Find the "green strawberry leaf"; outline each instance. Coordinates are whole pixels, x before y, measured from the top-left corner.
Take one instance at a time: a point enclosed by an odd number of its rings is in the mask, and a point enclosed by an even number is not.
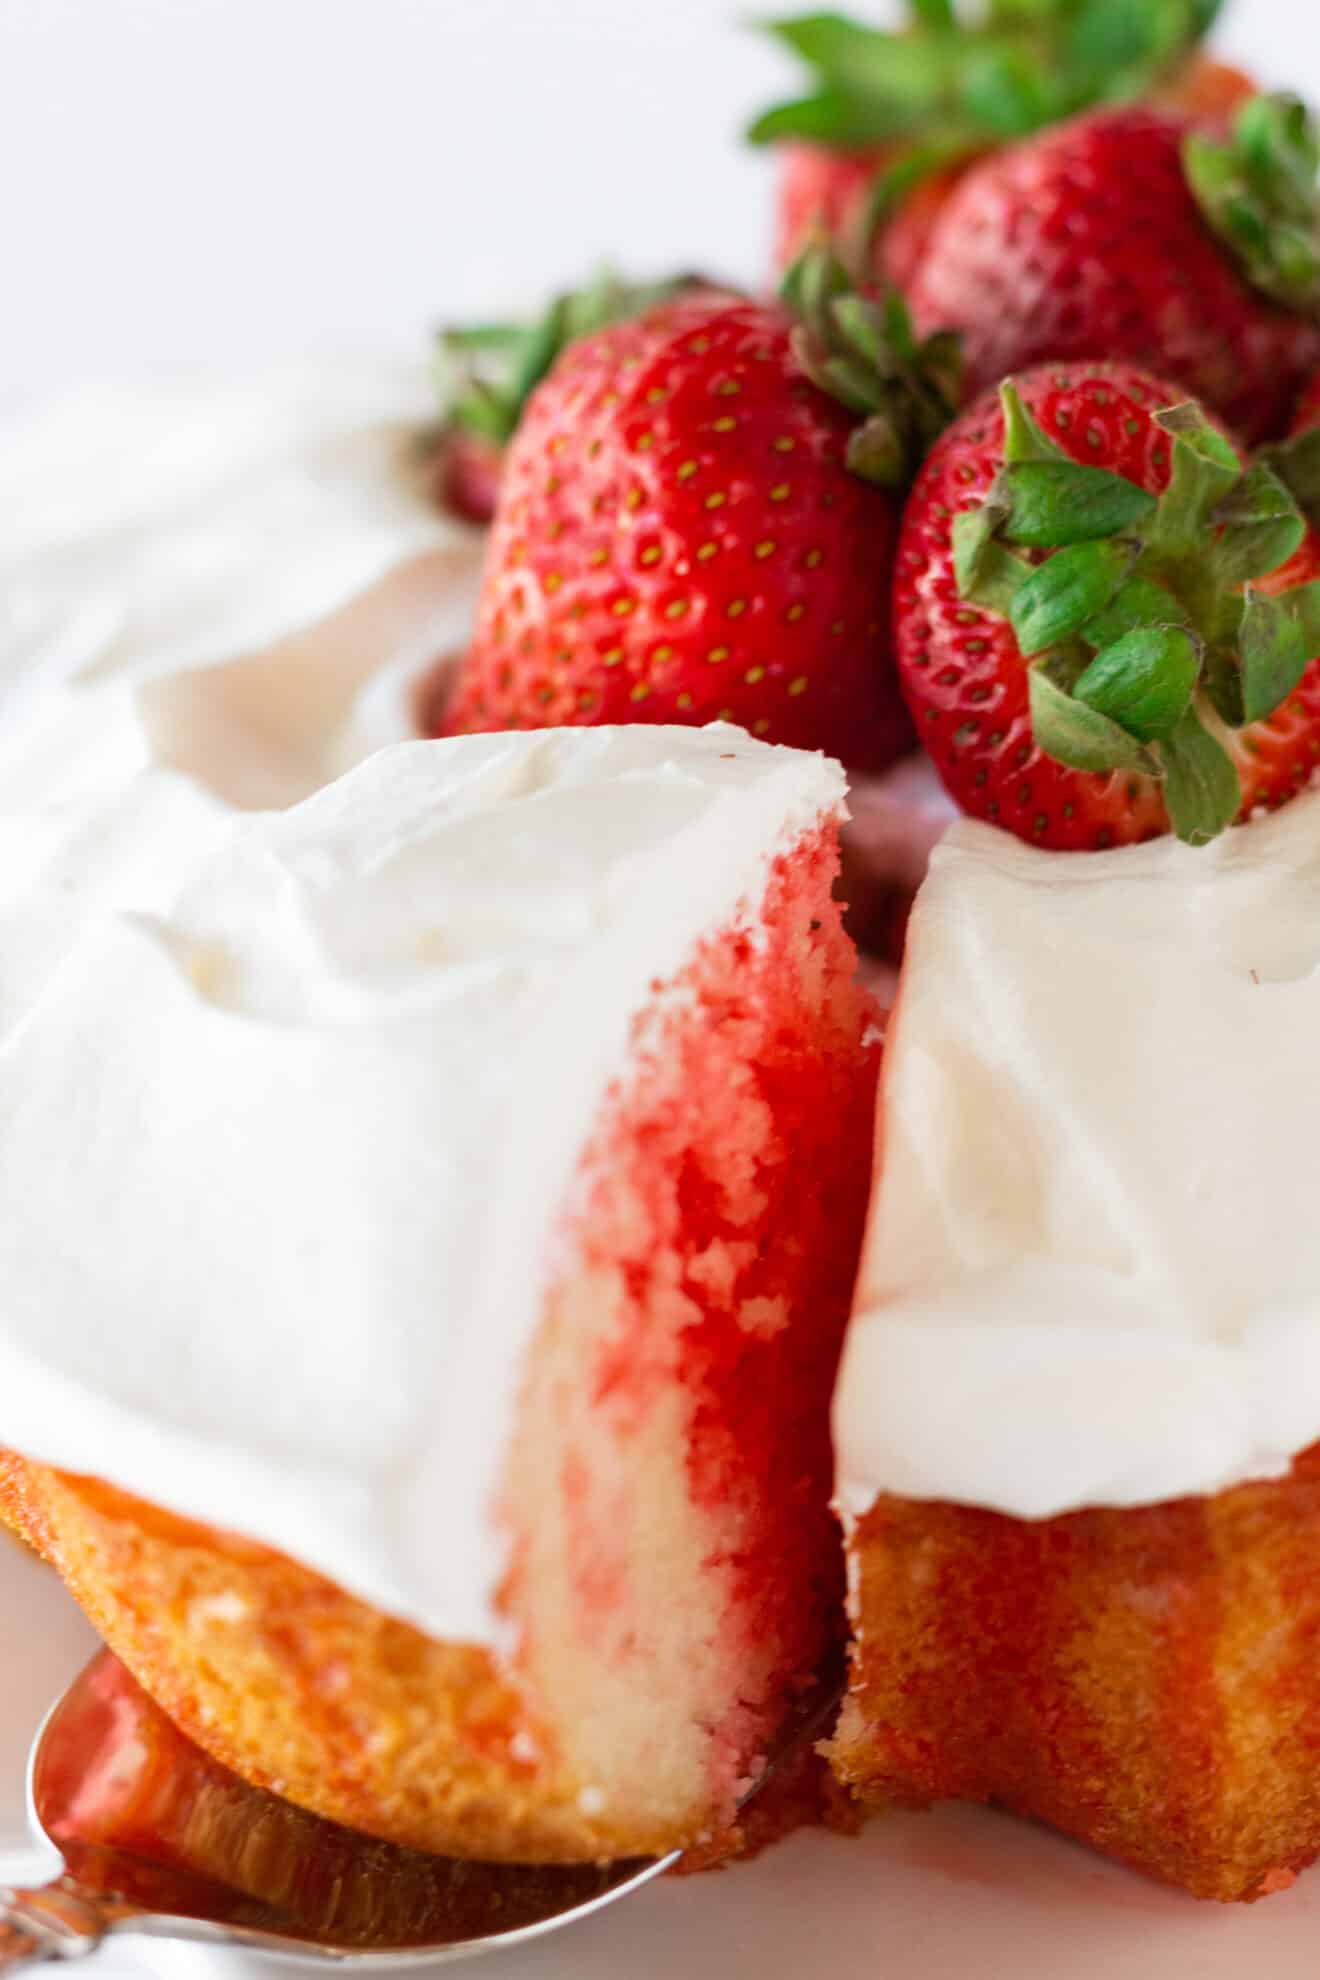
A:
[[[1215,509],[1213,519],[1221,528],[1210,557],[1214,575],[1223,587],[1231,589],[1276,570],[1294,555],[1306,535],[1306,523],[1287,487],[1269,467],[1259,462],[1248,469]]]
[[[763,28],[812,70],[818,86],[806,97],[778,105],[755,120],[746,135],[755,144],[787,137],[806,138],[838,148],[853,148],[887,139],[926,133],[939,106],[949,99],[951,60],[944,36],[921,33],[897,35],[861,25],[837,13],[824,12],[761,24]]]
[[[1165,798],[1172,826],[1179,839],[1192,846],[1206,845],[1233,822],[1241,808],[1242,796],[1237,769],[1219,741],[1206,729],[1194,709],[1189,709],[1174,732],[1158,745],[1164,776]]]
[[[942,32],[953,32],[958,26],[954,0],[909,0],[910,10],[915,21],[925,28]]]
[[[1002,456],[1006,465],[1011,466],[1030,461],[1067,461],[1070,457],[1045,433],[1021,399],[1014,382],[1011,378],[1001,385],[999,395],[1003,418]]]
[[[1271,469],[1288,488],[1305,516],[1313,523],[1320,519],[1320,427],[1314,427],[1277,445],[1262,449],[1257,457],[1259,463]]]
[[[744,133],[748,141],[759,146],[784,141],[802,141],[842,151],[860,150],[894,135],[892,115],[885,106],[868,104],[847,91],[827,89],[777,104],[759,115]]]
[[[939,404],[939,432],[963,401],[964,363],[961,335],[956,331],[935,331],[918,346],[915,364],[918,375],[926,382]]]
[[[649,283],[630,283],[606,266],[579,290],[566,291],[553,298],[539,318],[527,323],[445,327],[436,335],[434,373],[444,430],[469,432],[500,447],[506,443],[517,429],[527,400],[567,345],[612,323],[640,315],[659,303],[701,285],[703,278],[688,275]]]
[[[893,289],[878,299],[857,293],[840,258],[826,245],[811,245],[788,270],[781,285],[781,299],[798,320],[791,329],[791,349],[798,368],[814,384],[855,415],[859,423],[848,441],[847,464],[861,478],[894,488],[908,479],[929,446],[953,416],[960,396],[960,345],[954,337],[938,336],[918,344],[904,299]]]
[[[1243,721],[1249,723],[1267,718],[1296,688],[1312,661],[1320,652],[1320,584],[1313,584],[1273,599],[1249,587],[1246,593],[1241,622],[1240,641]]]
[[[1214,711],[1226,726],[1233,729],[1242,728],[1244,720],[1243,681],[1240,648],[1240,630],[1235,626],[1231,641],[1214,643],[1205,648],[1199,690],[1204,693]]]
[[[1151,0],[1092,0],[1081,6],[1067,41],[1069,68],[1083,77],[1089,73],[1120,75],[1149,61],[1157,53],[1166,58],[1171,51],[1168,44],[1176,41],[1179,24],[1175,9],[1152,7]]]
[[[1260,95],[1246,103],[1236,118],[1231,139],[1222,143],[1203,131],[1192,131],[1183,141],[1183,165],[1187,182],[1208,223],[1234,253],[1248,280],[1260,291],[1289,308],[1308,313],[1320,306],[1320,203],[1315,182],[1320,161],[1320,131],[1301,100],[1284,94]]]
[[[1105,607],[1121,587],[1136,553],[1132,545],[1111,541],[1087,542],[1063,549],[1030,572],[1011,600],[1009,615],[1020,650],[1029,657],[1074,637]]]
[[[1008,617],[1015,597],[1031,576],[1031,567],[1021,561],[1000,542],[995,532],[1003,516],[992,498],[977,508],[962,512],[954,519],[952,530],[955,578],[961,598]]]
[[[1002,532],[1010,541],[1037,548],[1063,547],[1115,535],[1141,523],[1156,510],[1155,498],[1120,475],[1067,460],[1029,460],[1005,467],[998,478],[1010,510]]]
[[[1201,664],[1200,647],[1186,631],[1173,627],[1132,630],[1097,656],[1074,684],[1075,697],[1140,740],[1149,742],[1171,735],[1189,709]]]
[[[1173,441],[1170,480],[1145,534],[1149,546],[1163,555],[1184,555],[1200,546],[1211,511],[1229,494],[1242,474],[1242,463],[1230,443],[1208,419],[1196,402],[1188,401],[1156,414],[1156,422]]]
[[[1065,107],[1039,63],[1023,50],[1001,46],[969,52],[960,80],[959,107],[970,123],[995,141],[1011,142],[1029,134],[1062,115]]]
[[[748,134],[755,143],[798,137],[843,149],[907,137],[943,143],[956,135],[971,148],[1015,138],[1093,103],[1140,98],[1184,63],[1214,13],[1215,0],[983,0],[979,6],[960,7],[955,0],[908,0],[908,24],[897,34],[861,25],[829,10],[760,24],[811,71],[811,90],[798,100],[779,104],[756,120]]]
[[[1189,630],[1192,620],[1182,603],[1164,586],[1140,576],[1128,578],[1103,609],[1081,629],[1081,636],[1087,644],[1098,651],[1113,644],[1129,632],[1143,628],[1179,626]]]
[[[909,315],[901,297],[894,291],[887,298],[883,313],[871,302],[856,292],[844,291],[831,302],[831,316],[844,345],[860,359],[870,374],[890,375],[899,364],[912,361],[916,351]]]
[[[1073,769],[1101,774],[1121,769],[1155,775],[1160,767],[1153,755],[1116,723],[1068,695],[1040,665],[1029,670],[1030,713],[1034,737],[1039,747],[1053,759]]]
[[[845,454],[846,465],[857,477],[880,486],[892,488],[900,486],[905,479],[908,459],[907,448],[893,421],[887,414],[877,413],[854,429],[848,439]]]

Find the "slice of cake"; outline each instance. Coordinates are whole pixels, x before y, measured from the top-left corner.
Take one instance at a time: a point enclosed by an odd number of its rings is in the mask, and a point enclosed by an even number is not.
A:
[[[1196,851],[1167,840],[1102,854],[1056,856],[970,822],[954,826],[917,901],[896,1014],[888,1034],[879,1136],[883,1155],[835,1413],[841,1503],[849,1529],[855,1675],[832,1757],[843,1779],[876,1805],[954,1797],[995,1801],[1050,1822],[1198,1895],[1231,1900],[1278,1890],[1320,1848],[1320,1244],[1312,1154],[1320,1082],[1320,792]]]
[[[876,1051],[833,899],[842,777],[825,759],[755,743],[736,730],[632,728],[493,736],[391,747],[292,811],[229,819],[164,912],[101,912],[0,1041],[0,1444],[0,1505],[56,1565],[112,1647],[190,1735],[243,1776],[337,1820],[440,1853],[581,1859],[689,1844],[722,1823],[837,1635],[843,1562],[831,1516],[828,1406],[867,1200]]]

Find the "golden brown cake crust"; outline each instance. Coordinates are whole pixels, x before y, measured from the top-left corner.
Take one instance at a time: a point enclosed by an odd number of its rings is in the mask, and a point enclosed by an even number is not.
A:
[[[643,1805],[589,1820],[578,1806],[578,1783],[565,1777],[517,1691],[481,1648],[435,1641],[352,1598],[323,1579],[268,1549],[178,1520],[97,1482],[57,1473],[0,1451],[0,1516],[55,1566],[110,1647],[190,1737],[241,1776],[335,1821],[432,1853],[507,1860],[565,1861],[656,1852],[673,1840],[648,1833]]]
[[[992,1801],[1052,1824],[1197,1896],[1228,1901],[1255,1898],[1283,1888],[1320,1850],[1320,1456],[1318,1445],[1297,1461],[1290,1477],[1201,1498],[1129,1510],[1092,1510],[1031,1524],[976,1509],[882,1498],[858,1525],[853,1544],[857,1634],[852,1691],[831,1751],[840,1778],[876,1806],[951,1798]]]

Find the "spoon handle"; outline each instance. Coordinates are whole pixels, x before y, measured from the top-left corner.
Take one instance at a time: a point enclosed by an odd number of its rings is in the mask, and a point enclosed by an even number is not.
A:
[[[91,1899],[75,1890],[64,1880],[39,1889],[0,1888],[0,1974],[7,1974],[32,1963],[81,1957],[98,1949],[109,1928],[109,1920]]]

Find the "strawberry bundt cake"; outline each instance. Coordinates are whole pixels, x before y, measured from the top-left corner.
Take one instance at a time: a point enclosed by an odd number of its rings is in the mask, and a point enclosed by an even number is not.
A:
[[[196,845],[169,904],[103,903],[6,1024],[1,1119],[0,1442],[0,1509],[59,1569],[110,1645],[188,1734],[247,1779],[341,1822],[436,1853],[561,1861],[663,1850],[717,1830],[838,1637],[843,1563],[832,1519],[828,1405],[868,1195],[876,1047],[832,891],[844,783],[835,765],[717,728],[570,730],[398,744],[288,811],[160,817]],[[55,911],[36,875],[34,916]]]
[[[887,1040],[881,1111],[883,1155],[835,1409],[841,1504],[850,1532],[854,1683],[832,1751],[840,1776],[875,1806],[956,1797],[994,1801],[1056,1825],[1198,1896],[1247,1899],[1281,1888],[1320,1851],[1320,1444],[1320,1358],[1315,1327],[1320,1251],[1310,1154],[1320,1087],[1315,1048],[1320,952],[1320,791],[1194,851],[1169,839],[1085,856],[1043,852],[985,824],[958,823],[937,852],[913,916],[899,1001]]]

